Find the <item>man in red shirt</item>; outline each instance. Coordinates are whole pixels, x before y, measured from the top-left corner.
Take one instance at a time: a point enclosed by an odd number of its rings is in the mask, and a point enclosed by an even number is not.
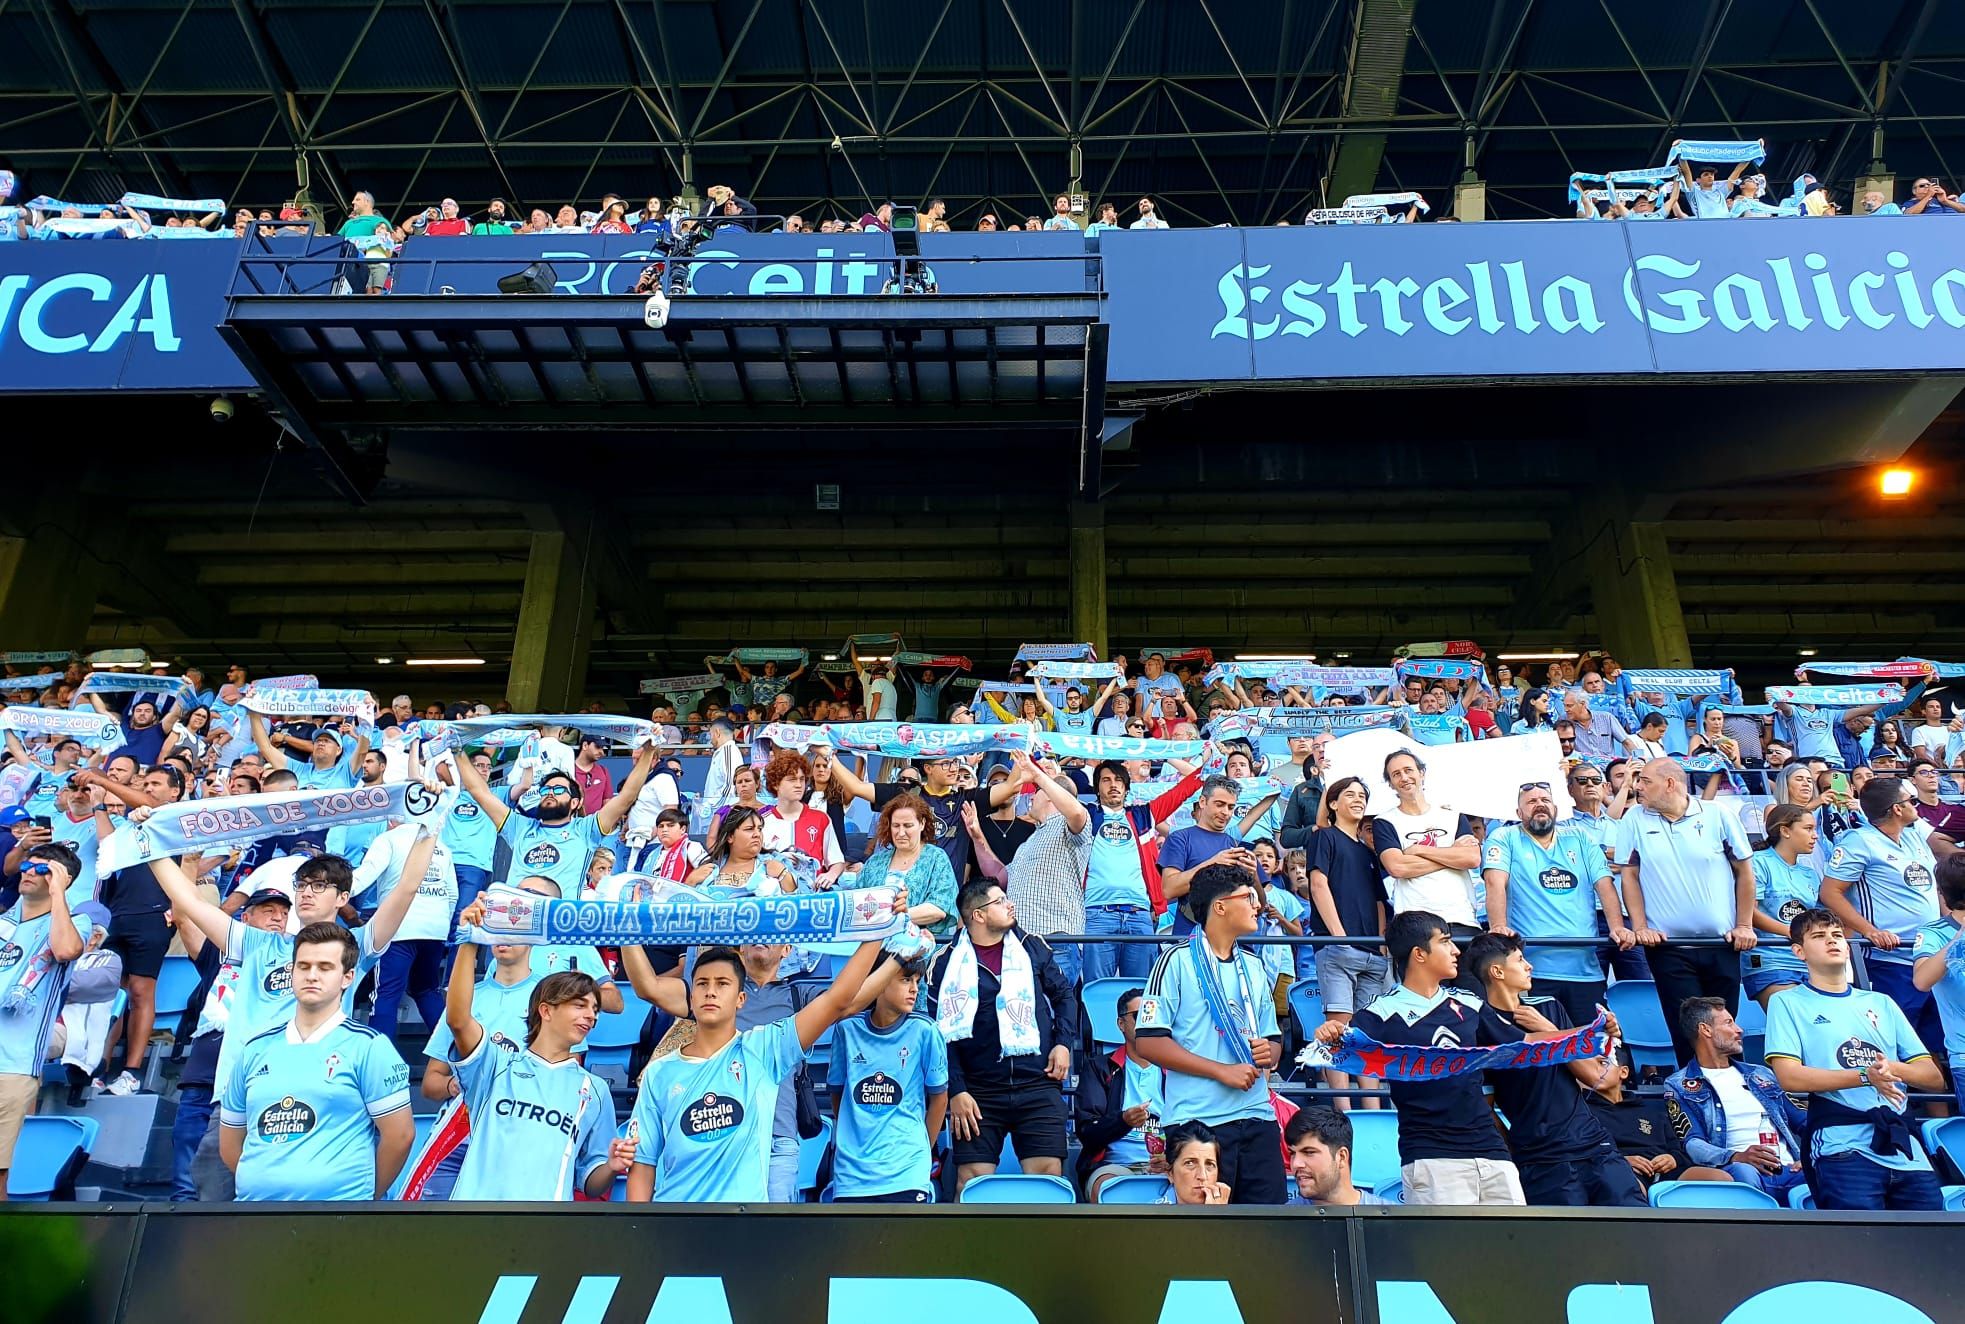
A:
[[[574,775],[581,788],[584,812],[588,815],[595,815],[615,795],[610,773],[599,761],[603,752],[602,742],[593,735],[582,734],[574,764]]]

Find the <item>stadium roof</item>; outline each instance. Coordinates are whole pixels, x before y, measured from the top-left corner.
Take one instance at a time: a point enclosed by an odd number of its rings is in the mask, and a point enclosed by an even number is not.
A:
[[[1673,137],[1767,137],[1772,180],[1810,171],[1845,190],[1881,138],[1883,158],[1904,174],[1965,168],[1965,5],[1925,0],[1286,0],[1262,5],[1190,0],[281,0],[24,0],[0,4],[0,36],[14,54],[0,69],[0,160],[21,174],[24,191],[100,201],[127,189],[268,206],[293,195],[301,162],[331,213],[365,187],[391,215],[449,194],[473,209],[495,194],[527,205],[591,204],[607,188],[648,195],[725,182],[771,213],[943,196],[964,229],[985,204],[1021,216],[1078,178],[1094,200],[1154,193],[1174,223],[1268,223],[1350,192],[1398,188],[1446,194],[1471,153],[1495,217],[1560,214],[1569,172],[1656,165]]]

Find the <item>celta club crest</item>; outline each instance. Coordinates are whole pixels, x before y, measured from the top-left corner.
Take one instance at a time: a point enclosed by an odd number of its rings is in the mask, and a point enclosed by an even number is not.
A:
[[[1004,1009],[1013,1027],[1020,1031],[1034,1023],[1034,1005],[1030,1000],[1019,998],[1008,1003]]]
[[[509,924],[515,928],[524,925],[530,918],[533,907],[531,901],[522,896],[511,899],[507,904],[507,913]]]
[[[872,891],[859,893],[855,901],[854,919],[863,924],[870,924],[879,920],[881,908],[879,900]]]
[[[944,1000],[949,1007],[951,1016],[959,1020],[965,1018],[972,997],[967,991],[961,990],[945,991]]]
[[[337,1053],[331,1053],[324,1059],[325,1075],[327,1079],[332,1080],[335,1072],[342,1060],[341,1056]]]

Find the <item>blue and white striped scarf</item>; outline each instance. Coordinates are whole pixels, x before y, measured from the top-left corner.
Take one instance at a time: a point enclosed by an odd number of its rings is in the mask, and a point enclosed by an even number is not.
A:
[[[1116,662],[1068,662],[1047,660],[1039,663],[1031,672],[1041,679],[1116,679],[1120,673]]]
[[[1016,661],[1087,661],[1096,660],[1096,650],[1091,643],[1025,643],[1020,646],[1015,655]]]
[[[112,693],[135,694],[158,693],[167,695],[188,705],[195,702],[195,692],[189,682],[182,677],[159,676],[141,672],[89,672],[76,690],[71,707],[88,706],[82,702],[85,695],[96,693]]]
[[[1620,674],[1632,691],[1673,693],[1691,696],[1727,693],[1731,687],[1733,672],[1729,669],[1653,669],[1635,670],[1627,669]]]

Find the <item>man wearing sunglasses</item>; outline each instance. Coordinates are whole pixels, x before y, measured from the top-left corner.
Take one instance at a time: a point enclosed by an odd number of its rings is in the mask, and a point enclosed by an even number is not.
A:
[[[1558,826],[1552,789],[1546,781],[1519,787],[1516,821],[1491,834],[1485,847],[1483,877],[1486,884],[1489,927],[1494,934],[1527,938],[1595,935],[1598,905],[1621,911],[1606,857],[1584,830]],[[1588,1025],[1606,988],[1602,966],[1593,947],[1530,947],[1525,954],[1534,971],[1530,994],[1560,1003],[1571,1025]]]
[[[67,847],[47,845],[31,848],[21,869],[19,900],[0,917],[0,1201],[5,1199],[7,1171],[25,1118],[35,1111],[50,1033],[60,1012],[69,966],[84,951],[85,937],[69,913],[65,892],[78,861]]]
[[[595,850],[612,838],[634,804],[655,765],[656,747],[646,743],[636,751],[633,767],[617,792],[594,815],[579,816],[580,789],[573,773],[559,770],[550,771],[540,783],[536,818],[520,813],[491,789],[471,760],[456,764],[463,789],[475,800],[511,850],[510,872],[512,877],[543,876],[557,882],[562,896],[579,896],[587,863]]]

